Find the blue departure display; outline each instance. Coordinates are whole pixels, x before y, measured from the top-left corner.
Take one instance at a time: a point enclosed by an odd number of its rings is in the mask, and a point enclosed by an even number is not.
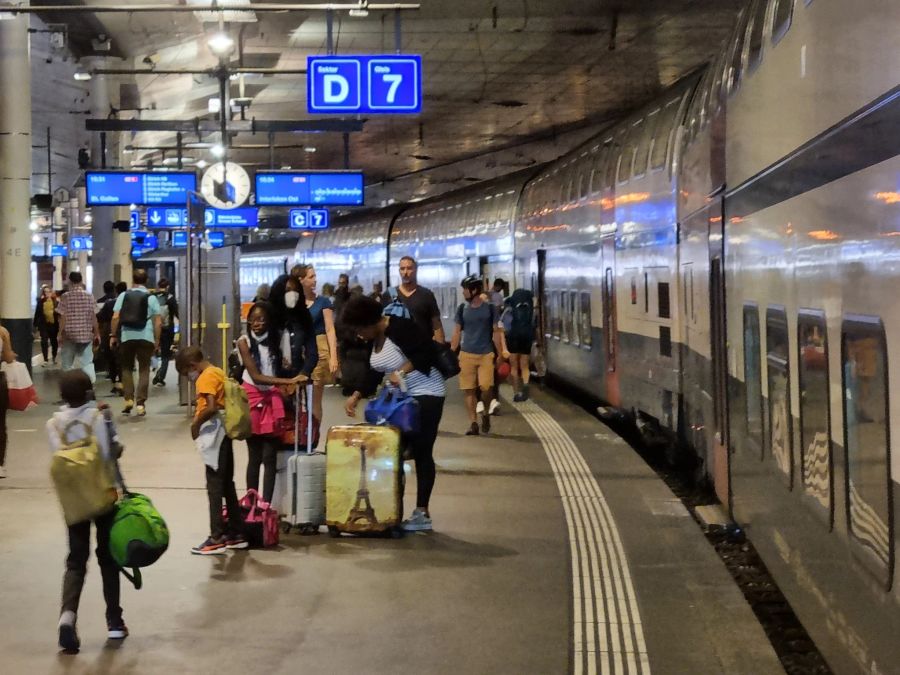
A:
[[[122,172],[88,171],[86,175],[86,192],[87,204],[91,206],[160,205],[182,205],[186,203],[188,191],[196,191],[197,185],[196,174],[192,172]]]
[[[364,204],[364,182],[362,172],[278,172],[258,171],[255,176],[256,203],[260,205],[281,206],[319,205],[326,206],[356,206]]]
[[[225,232],[221,231],[210,231],[207,236],[207,240],[212,248],[219,248],[224,247],[225,243]]]
[[[226,210],[207,208],[204,215],[204,222],[206,227],[233,228],[250,228],[258,226],[258,209],[249,207]]]
[[[187,232],[183,231],[177,231],[172,233],[171,243],[173,247],[187,247]]]
[[[58,256],[65,257],[68,253],[67,247],[64,245],[51,245],[51,255],[55,257]]]

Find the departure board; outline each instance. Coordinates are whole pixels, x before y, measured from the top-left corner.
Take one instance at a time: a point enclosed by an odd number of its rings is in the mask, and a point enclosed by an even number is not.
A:
[[[185,205],[188,191],[196,191],[197,181],[195,172],[133,172],[89,171],[86,175],[86,190],[87,204],[91,206],[118,206],[137,205],[164,206]]]
[[[364,204],[364,184],[362,172],[351,171],[341,172],[302,172],[280,171],[260,171],[255,174],[256,205],[285,206],[317,205],[328,206],[358,206]]]

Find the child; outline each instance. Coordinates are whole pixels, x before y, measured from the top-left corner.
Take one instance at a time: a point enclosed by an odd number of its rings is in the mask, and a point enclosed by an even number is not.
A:
[[[210,521],[210,535],[203,543],[191,549],[194,555],[213,555],[224,554],[227,549],[245,549],[249,546],[242,533],[243,525],[233,477],[234,471],[234,461],[232,441],[224,432],[224,425],[218,414],[224,407],[225,389],[225,374],[223,370],[214,366],[205,358],[201,349],[195,345],[181,349],[176,358],[176,368],[179,374],[186,376],[195,383],[197,402],[195,415],[191,425],[191,434],[206,464],[206,476]],[[229,525],[226,529],[222,516],[222,506],[223,498],[227,509]]]
[[[104,459],[112,461],[118,458],[113,448],[119,448],[114,430],[94,403],[94,393],[89,376],[79,369],[66,372],[60,377],[60,395],[65,404],[47,423],[51,452],[60,450],[61,436],[65,434],[65,442],[70,443],[93,435]],[[63,582],[61,615],[58,626],[59,645],[65,653],[77,653],[80,647],[76,626],[77,613],[90,551],[90,519],[68,526],[69,550]],[[101,571],[109,639],[120,640],[128,636],[128,630],[123,619],[120,604],[120,583],[119,570],[109,551],[109,539],[116,509],[111,506],[110,510],[94,518],[97,542],[96,554]]]

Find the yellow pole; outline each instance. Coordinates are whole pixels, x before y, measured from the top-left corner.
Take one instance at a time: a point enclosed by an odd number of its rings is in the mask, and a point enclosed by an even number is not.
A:
[[[222,330],[222,358],[223,370],[227,372],[227,365],[228,351],[227,347],[228,329],[232,326],[227,320],[227,305],[225,297],[223,297],[221,322],[216,326]]]

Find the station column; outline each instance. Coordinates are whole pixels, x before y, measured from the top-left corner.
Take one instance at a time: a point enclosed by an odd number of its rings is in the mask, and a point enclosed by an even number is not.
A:
[[[0,98],[0,321],[11,333],[13,350],[17,352],[19,360],[31,366],[32,330],[31,300],[33,296],[30,267],[31,253],[30,211],[32,159],[32,123],[28,18],[25,14],[0,20],[0,92],[6,92]]]

